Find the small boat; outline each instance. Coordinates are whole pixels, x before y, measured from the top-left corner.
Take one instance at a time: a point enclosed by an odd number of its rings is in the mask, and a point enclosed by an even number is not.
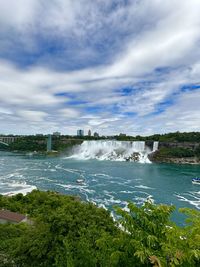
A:
[[[193,178],[192,181],[193,184],[199,184],[200,186],[200,178]]]
[[[81,184],[82,184],[84,183],[84,179],[78,179],[77,178],[76,183]]]

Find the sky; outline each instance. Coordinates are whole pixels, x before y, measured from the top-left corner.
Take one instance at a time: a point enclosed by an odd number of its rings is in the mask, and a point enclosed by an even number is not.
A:
[[[200,0],[192,0],[70,0],[0,0],[0,134],[25,134],[48,133],[59,131],[63,134],[76,134],[77,129],[96,131],[103,135],[110,135],[124,133],[131,135],[150,135],[156,133],[200,131]]]

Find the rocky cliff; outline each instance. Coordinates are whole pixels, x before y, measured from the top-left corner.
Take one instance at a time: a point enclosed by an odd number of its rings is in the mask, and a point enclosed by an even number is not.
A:
[[[200,143],[198,142],[161,142],[160,141],[158,150],[150,154],[149,153],[149,157],[150,161],[154,162],[163,163],[168,163],[189,164],[200,164]]]

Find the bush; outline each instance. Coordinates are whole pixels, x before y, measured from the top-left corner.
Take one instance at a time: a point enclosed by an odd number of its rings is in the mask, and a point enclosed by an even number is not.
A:
[[[34,190],[26,196],[18,195],[11,197],[5,197],[1,196],[0,201],[1,207],[29,214],[34,222],[31,226],[23,223],[15,225],[10,224],[0,225],[0,266],[15,267],[19,266],[26,267],[67,267],[100,267],[165,266],[189,266],[194,267],[200,265],[200,212],[195,210],[184,209],[180,210],[187,215],[189,219],[185,227],[179,227],[170,220],[170,215],[174,210],[174,206],[156,205],[147,202],[142,207],[138,207],[130,202],[128,212],[116,207],[116,211],[120,219],[114,222],[109,212],[90,203],[86,203],[75,197],[67,196],[52,192],[42,192]]]

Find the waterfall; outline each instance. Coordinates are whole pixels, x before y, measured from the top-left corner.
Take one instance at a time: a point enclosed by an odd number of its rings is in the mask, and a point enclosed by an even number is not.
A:
[[[158,143],[158,141],[154,141],[153,144],[153,152],[157,150],[158,150],[159,141]]]
[[[151,151],[147,148],[145,146],[145,142],[143,141],[126,141],[104,140],[99,140],[97,141],[85,141],[80,145],[74,148],[72,154],[69,158],[73,158],[81,160],[85,160],[94,159],[102,160],[125,161],[137,161],[143,163],[150,163],[149,158],[148,160],[148,155]]]

